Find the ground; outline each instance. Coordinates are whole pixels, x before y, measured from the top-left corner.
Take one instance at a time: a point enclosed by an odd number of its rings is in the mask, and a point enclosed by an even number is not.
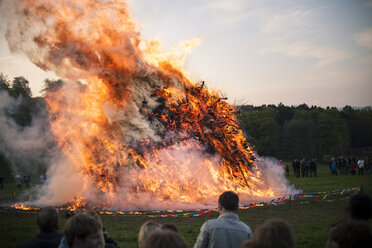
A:
[[[306,198],[292,201],[291,205],[288,203],[274,206],[256,207],[238,211],[240,219],[246,223],[254,230],[258,225],[271,218],[279,218],[288,221],[293,228],[296,238],[296,243],[297,247],[324,247],[329,231],[330,226],[345,217],[345,213],[349,200],[349,196],[336,196],[326,198],[330,201],[322,201]],[[179,217],[151,218],[144,216],[101,215],[104,225],[114,240],[118,243],[120,247],[137,247],[137,237],[140,226],[146,221],[151,220],[160,223],[171,223],[176,225],[180,234],[184,236],[190,247],[193,245],[199,232],[201,225],[208,219],[218,217],[217,213],[214,213],[209,216],[199,217]],[[349,175],[345,176],[331,176],[327,165],[319,165],[319,177],[315,178],[296,178],[291,175],[288,178],[289,182],[305,192],[310,192],[326,191],[338,189],[346,189],[360,186],[365,193],[372,195],[372,175],[354,176]],[[36,211],[23,211],[2,207],[0,210],[0,247],[15,247],[17,243],[38,233],[36,222]],[[17,189],[14,183],[7,183],[4,189],[0,189],[0,203],[3,204],[10,201],[16,201],[17,197],[22,194],[22,189]],[[65,221],[65,214],[62,210],[61,215],[62,223],[60,232],[62,232]]]

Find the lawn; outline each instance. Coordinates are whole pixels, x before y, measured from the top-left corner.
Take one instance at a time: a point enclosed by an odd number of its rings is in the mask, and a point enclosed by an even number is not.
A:
[[[317,201],[313,199],[305,198],[292,201],[291,207],[288,203],[274,206],[270,205],[263,207],[256,207],[238,211],[240,218],[254,230],[258,225],[271,218],[279,218],[288,221],[293,227],[295,234],[297,247],[324,247],[328,234],[330,226],[345,217],[345,210],[348,204],[349,198],[346,196],[330,197],[330,201]],[[140,226],[146,221],[151,220],[160,223],[171,223],[176,225],[180,233],[184,236],[191,247],[194,243],[199,232],[199,230],[204,221],[211,218],[215,218],[219,215],[214,212],[210,216],[196,217],[178,217],[152,218],[144,216],[101,215],[104,224],[109,233],[120,247],[137,247],[137,236]],[[0,208],[0,247],[15,247],[17,243],[38,233],[38,231],[35,219],[36,211],[24,211],[6,208]],[[319,177],[315,178],[296,178],[292,176],[288,177],[290,183],[301,189],[305,192],[314,192],[357,187],[362,187],[364,192],[370,195],[372,194],[372,176],[331,176],[327,166],[321,165],[319,168]],[[13,197],[21,194],[21,190],[16,188],[14,184],[6,184],[4,189],[0,189],[0,202],[3,204],[10,201],[14,201]],[[61,215],[62,223],[61,232],[65,222],[64,213],[62,210]]]

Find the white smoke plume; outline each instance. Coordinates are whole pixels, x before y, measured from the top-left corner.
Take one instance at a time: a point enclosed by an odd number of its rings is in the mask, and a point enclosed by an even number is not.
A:
[[[11,116],[17,112],[22,100],[21,96],[16,99],[10,96],[6,90],[0,90],[0,152],[10,163],[12,171],[20,176],[33,175],[43,172],[56,152],[53,148],[56,148],[54,144],[54,138],[49,128],[47,113],[44,109],[39,109],[34,117],[30,126],[23,127],[18,125]]]
[[[238,126],[233,107],[229,105],[216,93],[210,92],[203,85],[197,86],[190,82],[173,63],[172,55],[158,56],[160,52],[153,42],[142,39],[124,1],[110,0],[51,1],[47,0],[26,1],[16,0],[1,0],[1,19],[6,23],[6,36],[11,52],[23,52],[36,65],[45,70],[51,70],[67,82],[59,90],[47,93],[46,98],[53,135],[63,156],[56,156],[50,159],[47,182],[40,191],[42,196],[33,203],[40,205],[62,205],[72,202],[76,206],[81,202],[111,209],[136,209],[191,208],[215,206],[216,198],[224,190],[238,191],[244,201],[258,197],[266,197],[293,192],[282,173],[265,160],[254,160],[255,155]],[[37,120],[33,130],[19,134],[30,138],[29,147],[42,148],[50,139],[41,139],[41,134],[36,132]]]

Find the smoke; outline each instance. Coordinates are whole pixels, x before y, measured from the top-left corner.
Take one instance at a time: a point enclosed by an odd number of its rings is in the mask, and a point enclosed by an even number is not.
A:
[[[263,176],[263,180],[264,180],[266,185],[275,189],[278,195],[283,195],[294,194],[300,192],[300,191],[295,188],[294,185],[289,185],[289,183],[285,176],[285,172],[284,165],[279,165],[279,161],[277,159],[268,157],[259,157],[257,161],[258,166],[262,171]]]
[[[25,175],[33,175],[45,171],[50,159],[54,156],[56,152],[54,144],[54,138],[50,131],[48,120],[48,114],[45,109],[41,108],[35,109],[35,115],[30,126],[19,126],[12,117],[18,112],[23,100],[22,97],[16,99],[10,96],[7,91],[3,90],[0,93],[0,152],[10,163],[11,168],[14,173],[22,176]]]
[[[45,97],[51,122],[51,132],[43,132],[42,126],[45,116],[34,117],[31,127],[20,129],[14,124],[5,122],[10,131],[6,133],[7,151],[20,148],[26,158],[38,155],[51,142],[56,141],[60,152],[48,151],[47,162],[48,166],[47,181],[40,191],[41,195],[34,203],[38,205],[62,205],[71,202],[77,206],[82,202],[103,208],[125,209],[191,208],[213,206],[222,191],[233,190],[241,194],[243,199],[288,193],[294,190],[285,180],[283,173],[266,160],[254,160],[255,155],[240,129],[232,106],[223,101],[218,94],[209,92],[203,85],[198,86],[191,83],[178,68],[182,63],[173,60],[184,59],[184,53],[160,56],[159,44],[141,39],[134,22],[130,17],[126,3],[118,0],[102,1],[83,0],[77,1],[48,0],[26,1],[1,0],[2,19],[6,22],[6,36],[11,52],[23,52],[36,65],[45,70],[52,70],[66,82],[61,89],[48,92]],[[183,46],[187,50],[197,41]],[[18,158],[7,155],[12,160]],[[36,168],[29,164],[26,168]]]

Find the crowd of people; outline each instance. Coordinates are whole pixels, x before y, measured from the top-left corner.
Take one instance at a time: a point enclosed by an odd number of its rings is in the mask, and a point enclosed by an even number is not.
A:
[[[329,162],[330,173],[335,176],[342,175],[357,175],[355,174],[362,175],[372,174],[372,165],[367,157],[340,156],[336,159],[334,156]],[[317,159],[314,158],[310,159],[301,158],[303,159],[294,159],[292,162],[292,167],[293,175],[297,177],[318,177],[318,166]],[[279,165],[283,165],[285,171],[287,176],[289,176],[289,165],[284,165],[279,160]]]
[[[20,174],[16,173],[17,174],[12,173],[12,175],[14,178],[15,183],[17,188],[22,188],[23,186],[24,185],[26,189],[31,187],[31,176],[29,175],[25,175],[24,174],[23,179]],[[46,180],[46,174],[42,173],[39,176],[39,182],[40,184],[44,184]],[[0,189],[4,188],[4,184],[5,184],[3,176],[0,176]]]
[[[317,169],[318,168],[317,161],[316,159],[308,159],[302,158],[304,159],[295,159],[292,161],[292,165],[293,175],[295,175],[297,178],[302,176],[303,177],[316,177],[318,176]],[[288,174],[289,176],[289,171]]]
[[[372,170],[370,161],[369,161],[368,157],[362,158],[364,157],[354,157],[350,156],[344,157],[345,156],[340,156],[336,159],[334,156],[329,162],[329,167],[332,175],[336,176],[339,175],[348,175],[346,174],[356,175],[356,173],[359,175],[372,174]]]
[[[295,248],[294,232],[290,224],[285,221],[277,219],[270,219],[257,227],[253,233],[250,227],[239,219],[237,212],[239,207],[239,198],[237,194],[231,191],[225,191],[218,199],[219,218],[207,220],[202,226],[193,248]],[[67,220],[62,234],[58,233],[60,222],[58,210],[54,207],[44,207],[37,213],[37,223],[41,232],[34,237],[18,244],[18,248],[46,247],[67,248],[118,248],[117,243],[108,235],[99,216],[95,211],[85,211],[71,215]],[[368,195],[360,193],[351,198],[347,213],[348,217],[334,225],[329,232],[329,236],[325,248],[372,247],[372,235],[370,227],[367,221],[372,218],[372,200]],[[176,226],[172,224],[159,224],[148,220],[141,226],[138,236],[138,248],[187,248],[188,246],[184,238],[179,234]]]

